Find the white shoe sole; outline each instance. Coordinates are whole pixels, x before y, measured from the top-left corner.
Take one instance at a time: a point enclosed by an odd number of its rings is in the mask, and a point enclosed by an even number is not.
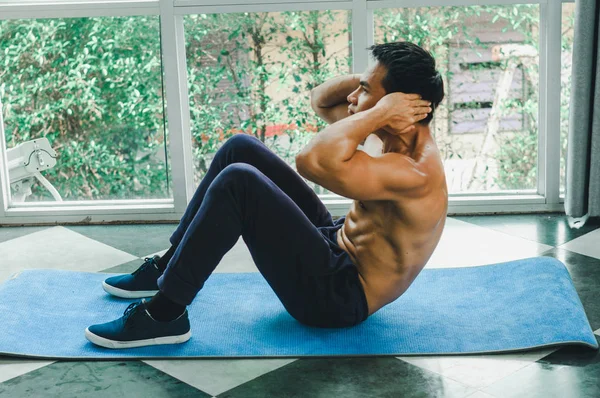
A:
[[[155,295],[160,290],[142,291],[129,291],[121,289],[115,287],[110,285],[103,281],[102,284],[104,290],[108,293],[114,296],[122,298],[126,298],[130,299],[133,298],[140,298],[151,297]]]
[[[149,339],[130,341],[115,341],[98,336],[91,332],[86,327],[85,333],[85,337],[91,342],[99,346],[112,349],[119,349],[132,348],[155,345],[184,343],[191,338],[191,330],[182,335],[161,337]]]

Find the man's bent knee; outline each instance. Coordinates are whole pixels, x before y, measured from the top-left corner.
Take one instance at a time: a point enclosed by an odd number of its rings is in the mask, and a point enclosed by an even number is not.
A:
[[[261,180],[262,174],[256,167],[246,163],[232,163],[222,170],[211,186],[218,186],[225,187],[231,184],[231,185],[238,188],[250,181],[254,187],[257,182]]]
[[[236,134],[228,139],[224,145],[229,147],[240,148],[244,148],[256,145],[262,142],[252,135],[244,134]]]

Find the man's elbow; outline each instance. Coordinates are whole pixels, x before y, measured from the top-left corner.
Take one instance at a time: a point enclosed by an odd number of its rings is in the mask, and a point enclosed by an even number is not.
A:
[[[296,167],[299,174],[304,177],[307,178],[307,176],[309,168],[309,155],[303,151],[302,150],[295,158]]]
[[[300,175],[316,183],[315,179],[322,178],[328,175],[341,172],[346,163],[342,162],[332,161],[330,159],[319,157],[313,152],[304,152],[306,153],[301,153],[296,156],[296,167]]]
[[[299,174],[303,177],[311,181],[316,182],[315,179],[319,178],[325,171],[315,154],[310,152],[306,152],[296,155],[296,167]]]
[[[321,106],[320,105],[320,95],[319,95],[316,87],[310,91],[310,101],[311,107],[315,112],[319,112],[318,111]]]

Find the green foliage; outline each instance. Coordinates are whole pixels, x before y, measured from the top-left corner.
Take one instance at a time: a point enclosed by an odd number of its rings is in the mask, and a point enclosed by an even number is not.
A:
[[[95,18],[0,21],[0,63],[2,67],[0,94],[3,104],[7,144],[9,148],[33,138],[47,137],[59,155],[57,167],[45,173],[66,200],[162,197],[169,196],[165,163],[154,155],[164,147],[163,111],[160,52],[157,17]],[[34,193],[37,198],[48,197],[46,191],[37,187]]]
[[[515,134],[510,138],[505,138],[502,143],[498,155],[499,177],[496,182],[501,190],[511,190],[534,187],[536,186],[537,178],[537,169],[538,141],[537,134],[524,132]]]
[[[210,159],[226,138],[235,133],[243,132],[256,136],[293,167],[295,155],[303,148],[298,143],[307,143],[313,133],[325,127],[325,123],[316,116],[310,105],[310,90],[331,77],[350,72],[352,58],[343,54],[328,54],[327,45],[341,35],[348,35],[348,28],[334,31],[327,29],[340,15],[349,19],[349,12],[317,11],[302,12],[188,15],[185,20],[192,131],[198,181],[206,171]],[[285,126],[285,136],[268,137],[266,130],[270,126]],[[274,98],[270,94],[273,89],[291,94]],[[223,89],[223,82],[229,82],[229,89]]]

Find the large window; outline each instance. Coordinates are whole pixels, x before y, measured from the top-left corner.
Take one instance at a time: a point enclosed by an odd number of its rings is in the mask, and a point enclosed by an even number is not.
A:
[[[320,11],[190,15],[185,18],[186,46],[195,176],[196,184],[206,172],[213,156],[226,139],[234,134],[245,133],[257,137],[295,169],[295,156],[317,132],[327,125],[316,116],[310,105],[310,90],[331,77],[352,73],[350,11]],[[326,193],[324,189],[311,183],[318,193]]]
[[[370,63],[369,44],[408,40],[431,51],[443,76],[447,94],[430,125],[443,157],[450,194],[449,213],[563,210],[558,191],[564,191],[575,4],[553,0],[516,4],[511,0],[454,2],[424,1],[415,7],[389,8],[394,2],[381,1],[324,3],[319,1],[257,0],[232,1],[188,0],[167,1],[45,0],[41,2],[0,2],[0,121],[0,223],[144,220],[179,220],[221,145],[234,134],[255,135],[295,170],[295,155],[326,126],[310,107],[310,90],[335,76],[363,72]],[[350,202],[307,180],[335,216],[346,214]],[[561,68],[547,67],[546,60],[555,63],[562,49]],[[547,39],[562,31],[562,41]],[[556,125],[560,114],[560,142]],[[417,3],[396,2],[394,7]],[[561,101],[556,100],[560,83]],[[562,24],[557,16],[562,7]]]
[[[444,77],[446,97],[434,117],[432,128],[444,159],[449,189],[452,193],[473,192],[488,192],[512,190],[533,190],[537,188],[539,60],[538,51],[539,5],[512,5],[506,6],[438,7],[375,10],[375,43],[405,40],[417,43],[432,52]]]
[[[53,201],[61,198],[66,201],[116,199],[171,198],[164,114],[159,22],[158,16],[139,17],[39,19],[0,21],[0,89],[13,205],[26,201]],[[37,160],[39,150],[45,164],[56,155],[56,164],[40,172],[58,192],[58,198],[32,175],[23,173],[22,166]],[[39,142],[45,138],[51,148],[36,147],[25,143]]]

